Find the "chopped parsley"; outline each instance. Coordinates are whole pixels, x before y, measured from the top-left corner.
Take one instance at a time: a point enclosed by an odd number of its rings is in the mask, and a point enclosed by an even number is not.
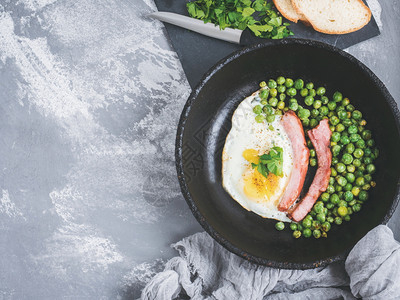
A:
[[[277,39],[281,39],[294,34],[289,28],[290,23],[283,23],[282,18],[276,10],[272,2],[265,0],[197,0],[187,3],[187,9],[190,16],[202,20],[206,23],[211,22],[219,26],[222,31],[226,27],[244,30],[248,28],[257,36],[262,38]]]
[[[280,147],[273,147],[269,152],[260,156],[259,157],[259,163],[257,164],[253,163],[251,164],[253,169],[257,168],[258,172],[262,174],[265,178],[266,177],[271,173],[281,177],[283,174],[282,168],[283,164],[283,149]]]

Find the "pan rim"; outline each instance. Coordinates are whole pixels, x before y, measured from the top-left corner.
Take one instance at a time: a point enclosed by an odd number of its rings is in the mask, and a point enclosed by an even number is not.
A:
[[[183,159],[182,154],[183,138],[186,122],[191,110],[192,105],[203,88],[208,82],[212,76],[220,70],[227,64],[245,54],[259,49],[285,45],[303,45],[321,49],[338,54],[357,66],[363,72],[374,81],[383,94],[386,101],[390,108],[396,124],[397,130],[400,136],[400,112],[397,104],[382,81],[366,66],[356,58],[350,54],[336,47],[318,41],[294,38],[288,39],[274,40],[269,43],[252,45],[236,51],[219,61],[212,67],[211,67],[192,91],[185,104],[180,117],[177,129],[175,148],[175,161],[178,179],[182,193],[192,213],[205,231],[215,240],[226,249],[244,259],[257,264],[275,268],[288,269],[308,269],[325,266],[333,262],[342,261],[346,258],[351,249],[347,249],[337,255],[328,257],[317,261],[304,263],[282,262],[255,256],[235,246],[229,241],[219,234],[212,226],[208,224],[205,218],[198,209],[190,194],[189,190],[183,170]],[[397,179],[397,184],[396,193],[391,206],[388,211],[382,219],[380,224],[387,224],[394,212],[400,200],[400,173]]]

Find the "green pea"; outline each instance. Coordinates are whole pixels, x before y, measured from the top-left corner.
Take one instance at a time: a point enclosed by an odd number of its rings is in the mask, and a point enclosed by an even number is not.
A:
[[[277,88],[277,92],[280,93],[284,93],[286,91],[286,87],[283,85],[279,85]]]
[[[365,176],[364,174],[364,178],[366,182],[371,182],[372,178],[373,177],[369,174],[366,174]]]
[[[304,88],[300,90],[300,94],[302,97],[306,97],[308,94],[308,89]]]
[[[314,206],[313,208],[316,213],[319,214],[317,213],[322,213],[324,208],[323,202],[319,201],[318,201]]]
[[[337,218],[336,216],[334,220],[335,224],[340,225],[342,224],[342,218],[338,217]]]
[[[284,101],[286,98],[286,94],[282,93],[279,95],[279,100],[282,101]]]
[[[304,101],[307,106],[311,106],[314,102],[314,98],[311,96],[306,96],[304,100]]]
[[[355,171],[355,166],[351,164],[352,165],[348,165],[347,168],[347,172],[352,173],[356,172]]]
[[[348,182],[344,187],[344,191],[347,191],[345,192],[350,191],[351,191],[352,187],[352,184]]]
[[[350,140],[353,144],[354,143],[361,139],[361,136],[358,134],[351,134],[350,136]]]
[[[326,218],[325,214],[321,213],[319,214],[317,214],[317,219],[320,223],[324,223],[326,219]]]
[[[328,109],[332,111],[336,109],[336,103],[334,101],[330,101],[329,103],[328,101],[327,107],[328,105]]]
[[[331,194],[330,197],[329,201],[333,204],[335,205],[339,203],[340,199],[338,195],[336,194]]]
[[[335,129],[337,132],[341,132],[345,130],[345,126],[344,125],[339,123],[338,126],[337,124]]]
[[[365,148],[365,141],[363,139],[359,139],[356,143],[356,147],[363,149]]]
[[[371,185],[367,183],[362,187],[362,190],[368,191],[371,187]]]
[[[346,170],[346,166],[342,163],[338,163],[338,165],[337,163],[335,167],[337,171],[337,172],[342,173]]]
[[[321,96],[321,101],[323,105],[327,105],[329,101],[329,98],[325,96]]]
[[[338,118],[341,120],[343,120],[347,118],[347,112],[342,110],[341,109],[338,113]]]
[[[359,148],[355,149],[353,154],[355,158],[356,157],[357,158],[361,158],[364,154],[363,150]]]
[[[348,212],[348,211],[347,207],[341,206],[338,208],[338,215],[342,217],[346,216]]]
[[[332,216],[328,216],[330,217],[327,217],[327,222],[332,223],[334,222],[334,218]]]
[[[360,111],[356,110],[355,109],[352,113],[352,118],[356,120],[361,120],[362,116],[362,113]]]
[[[293,232],[293,237],[296,238],[296,239],[301,237],[301,231],[297,230]]]
[[[362,192],[361,190],[358,196],[359,200],[362,201],[366,201],[368,198],[368,192],[363,190]]]
[[[322,103],[320,100],[315,100],[313,104],[313,106],[315,109],[319,109],[321,107]]]
[[[306,84],[306,88],[309,89],[313,89],[314,85],[312,82],[310,82]]]
[[[368,140],[370,139],[372,135],[371,136],[371,131],[369,130],[364,130],[361,135],[364,140]]]
[[[319,108],[319,111],[322,116],[324,116],[328,114],[329,112],[328,108],[325,106],[323,106]]]
[[[324,222],[321,226],[323,231],[327,232],[331,229],[331,225],[330,222]]]
[[[345,111],[345,109],[342,105],[338,105],[336,109],[336,112],[343,111]]]
[[[294,110],[292,111],[296,111],[298,108],[298,104],[295,102],[289,104],[289,109]]]
[[[330,164],[335,165],[340,162],[339,161],[338,157],[333,157],[332,159],[332,163]]]
[[[297,230],[298,228],[297,224],[293,222],[290,224],[290,229],[293,231]]]
[[[315,118],[318,117],[319,113],[319,110],[314,108],[314,109],[311,110],[311,117]]]
[[[351,164],[353,160],[353,156],[351,154],[347,153],[343,154],[342,158],[342,162],[347,165]]]
[[[346,145],[350,143],[350,140],[348,136],[342,135],[344,136],[341,136],[340,142],[344,145]],[[341,124],[336,125],[338,126]]]
[[[318,121],[315,119],[311,119],[310,122],[310,124],[309,124],[311,128],[313,128],[318,125]]]
[[[286,78],[285,82],[285,86],[288,88],[292,87],[294,83],[292,79],[288,78]]]
[[[283,101],[279,101],[277,105],[277,108],[281,110],[283,110],[285,106],[285,102]]]
[[[335,176],[333,177],[337,176],[337,170],[336,169],[332,167],[331,170],[331,176]]]
[[[274,107],[276,107],[278,103],[278,99],[274,97],[269,99],[269,104]]]
[[[343,219],[348,222],[348,220],[349,222],[351,218],[349,214],[347,215],[346,215]]]
[[[268,81],[268,87],[271,89],[275,89],[277,86],[277,82],[275,80],[271,79]]]
[[[317,160],[315,158],[311,158],[310,161],[310,165],[312,166],[316,166],[317,164]]]
[[[283,230],[285,227],[284,223],[282,222],[278,222],[275,224],[275,228],[279,231]]]
[[[331,137],[331,141],[336,142],[338,142],[340,140],[341,134],[338,132],[333,132]]]
[[[266,99],[262,99],[260,102],[261,105],[265,105],[269,103],[268,102]]]
[[[370,148],[366,148],[364,151],[364,155],[366,156],[370,156],[372,154],[372,150]]]
[[[325,94],[326,90],[324,87],[321,87],[317,88],[317,92],[316,90],[317,95],[323,96]]]
[[[341,148],[339,145],[334,145],[331,149],[333,155],[335,156],[339,155]]]
[[[253,112],[258,115],[262,113],[262,107],[259,105],[257,105],[253,107]]]
[[[329,179],[329,184],[333,185],[335,182],[334,176],[333,178],[332,175]]]
[[[346,120],[345,118],[342,122],[344,126],[345,125],[347,127],[351,126],[352,125],[352,121],[351,120],[346,118]]]
[[[344,106],[347,106],[350,102],[351,101],[347,98],[344,98],[341,103],[343,107]]]
[[[367,171],[369,174],[373,174],[374,173],[376,169],[374,165],[372,164],[368,164],[367,167]]]
[[[364,155],[363,160],[363,161],[367,166],[372,163],[372,161],[371,157],[365,157]],[[365,150],[365,154],[366,156],[366,152]]]
[[[302,231],[303,230],[303,226],[299,223],[297,224],[298,228],[297,230]]]
[[[344,197],[345,201],[349,202],[352,201],[354,196],[351,191],[347,191],[344,193]]]
[[[326,208],[330,210],[331,209],[335,206],[331,203],[327,203],[326,206]]]
[[[291,97],[295,96],[297,93],[296,89],[294,88],[289,88],[288,90],[287,88],[286,94]]]
[[[333,95],[333,100],[336,102],[341,102],[343,97],[342,98],[342,94],[340,92],[336,91]]]
[[[264,81],[263,81],[259,83],[259,86],[262,88],[267,86],[267,83]]]
[[[351,191],[352,191],[353,195],[357,197],[358,196],[360,192],[360,188],[358,187],[353,187]]]
[[[308,119],[303,119],[302,121],[303,127],[309,127],[310,123],[310,120]]]
[[[357,159],[354,159],[353,161],[353,165],[356,167],[360,167],[361,165],[361,160]]]
[[[268,97],[269,93],[269,89],[264,89],[259,93],[260,97],[260,98],[264,99]]]
[[[314,231],[313,229],[313,234],[314,238],[319,239],[321,236],[321,231],[319,229],[315,229]]]
[[[332,116],[330,119],[330,123],[334,126],[338,125],[340,121],[336,116]]]
[[[376,147],[373,151],[376,159],[377,157],[378,159],[379,153],[379,151]]]
[[[330,194],[332,194],[336,191],[335,190],[334,186],[330,184],[330,186],[329,184],[326,191]]]
[[[335,191],[337,192],[341,192],[343,188],[343,187],[338,184],[335,184]]]
[[[304,220],[303,218],[302,225],[304,228],[310,228],[312,224],[312,220],[308,219],[305,218]]]
[[[375,145],[375,141],[372,139],[368,139],[367,142],[367,146],[372,147]]]
[[[344,187],[347,183],[347,181],[345,177],[341,176],[337,176],[336,179],[337,183],[342,187]]]
[[[311,157],[315,157],[316,156],[316,152],[315,149],[310,149],[310,155]]]
[[[274,114],[274,110],[270,105],[266,105],[262,108],[263,112],[267,115],[271,115]]]
[[[353,143],[349,143],[346,147],[346,153],[349,153],[350,154],[354,152],[355,148],[355,147]]]
[[[277,79],[277,83],[280,85],[283,85],[285,82],[285,78],[281,76],[280,75]]]
[[[320,197],[323,202],[327,202],[328,201],[330,197],[329,193],[325,192],[323,193],[322,193]]]
[[[353,125],[351,125],[350,127],[349,125],[348,132],[350,134],[354,134],[358,132],[357,126]]]
[[[309,95],[313,97],[317,96],[316,95],[316,91],[314,89],[310,89],[309,91]]]
[[[261,115],[257,115],[255,118],[255,120],[257,123],[261,123],[265,120],[265,116],[260,114]]]
[[[356,212],[360,211],[361,209],[361,205],[359,204],[354,204],[352,207],[353,211]]]
[[[311,237],[312,233],[311,229],[307,228],[306,227],[303,231],[303,235],[306,239],[307,238]]]
[[[297,79],[294,84],[295,88],[299,90],[303,88],[304,86],[304,81],[301,79]]]
[[[355,182],[357,186],[363,186],[365,183],[365,179],[362,177],[358,177]]]
[[[298,112],[298,117],[302,120],[307,119],[310,115],[310,111],[307,109],[300,109]]]
[[[349,104],[346,106],[346,110],[350,112],[354,111],[354,109],[355,109],[353,105]]]
[[[275,119],[275,115],[267,115],[266,120],[268,123],[272,123]]]

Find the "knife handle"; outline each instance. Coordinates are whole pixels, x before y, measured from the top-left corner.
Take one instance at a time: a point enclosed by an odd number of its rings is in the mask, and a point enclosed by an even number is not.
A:
[[[240,45],[244,46],[248,46],[250,45],[263,43],[272,41],[270,40],[257,37],[253,34],[251,30],[247,29],[245,29],[242,33],[240,39]]]

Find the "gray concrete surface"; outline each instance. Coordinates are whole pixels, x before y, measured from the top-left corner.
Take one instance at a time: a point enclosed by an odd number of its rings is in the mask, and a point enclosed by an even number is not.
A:
[[[170,249],[169,244],[201,229],[189,211],[179,191],[174,164],[174,139],[177,121],[190,90],[176,55],[171,49],[161,24],[142,17],[156,8],[151,0],[80,0],[30,0],[0,2],[0,282],[0,299],[136,299],[143,286],[154,273],[162,269],[166,260],[176,254]],[[382,35],[359,45],[351,47],[348,51],[369,66],[384,82],[396,100],[400,100],[400,38],[397,33],[400,19],[400,2],[370,0],[374,12],[382,27]],[[400,209],[389,224],[400,241]]]

